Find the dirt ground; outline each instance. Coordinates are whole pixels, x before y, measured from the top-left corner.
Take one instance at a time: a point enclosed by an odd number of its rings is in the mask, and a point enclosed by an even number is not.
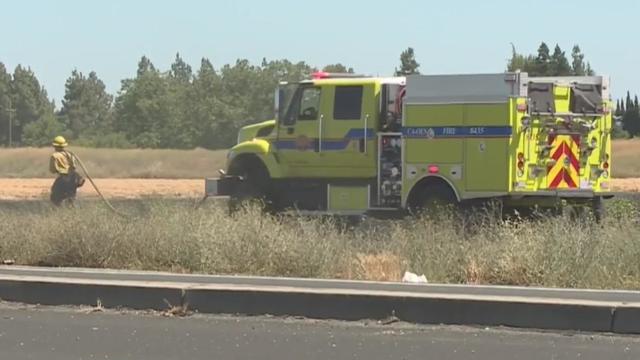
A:
[[[94,179],[97,185],[106,197],[117,198],[162,197],[181,198],[198,198],[204,196],[204,180],[182,179]],[[50,189],[53,179],[16,179],[0,178],[0,200],[31,200],[48,198]],[[640,192],[640,178],[629,178],[627,179],[616,179],[612,181],[614,191]],[[84,187],[79,190],[78,198],[94,197],[98,195],[87,180]]]
[[[105,196],[111,198],[137,198],[150,196],[157,197],[190,198],[198,198],[204,196],[204,180],[162,179],[94,179],[95,183]],[[53,179],[14,179],[0,178],[0,200],[31,200],[48,198]],[[78,198],[98,196],[88,180],[83,187],[79,189]]]

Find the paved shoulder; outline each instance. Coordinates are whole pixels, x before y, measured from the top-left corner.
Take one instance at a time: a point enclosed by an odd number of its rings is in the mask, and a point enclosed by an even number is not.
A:
[[[606,359],[611,360],[640,358],[640,339],[635,337],[543,333],[494,329],[433,326],[417,326],[399,323],[385,326],[376,323],[296,320],[279,318],[206,316],[202,315],[185,318],[171,318],[133,313],[87,313],[76,309],[46,308],[37,309],[0,304],[0,346],[2,358],[63,360],[79,358],[86,359],[213,359],[250,359],[482,359]]]

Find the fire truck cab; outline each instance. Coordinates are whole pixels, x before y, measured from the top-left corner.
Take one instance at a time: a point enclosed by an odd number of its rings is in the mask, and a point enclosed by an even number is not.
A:
[[[228,195],[234,202],[256,198],[262,199],[271,209],[338,214],[353,214],[427,208],[435,204],[462,204],[495,199],[507,208],[529,209],[534,207],[551,208],[563,203],[586,205],[593,208],[600,217],[603,198],[611,197],[609,189],[612,117],[608,78],[602,76],[533,78],[522,72],[509,73],[457,75],[416,75],[386,78],[338,74],[316,73],[312,79],[296,83],[280,83],[275,96],[276,119],[245,127],[239,132],[237,145],[229,150],[226,169],[220,179],[206,179],[207,196]]]

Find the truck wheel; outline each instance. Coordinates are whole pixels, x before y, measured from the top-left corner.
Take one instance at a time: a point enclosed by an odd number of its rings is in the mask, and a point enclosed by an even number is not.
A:
[[[240,169],[234,169],[233,174],[239,176],[243,179],[238,185],[234,192],[230,197],[229,202],[229,209],[232,214],[244,207],[252,206],[256,206],[262,210],[268,210],[268,192],[270,181],[270,177],[264,168],[258,165],[250,167],[244,167]]]
[[[592,198],[591,209],[596,222],[599,223],[604,219],[605,213],[605,209],[603,199],[602,197],[599,196],[597,197]]]
[[[234,194],[230,196],[229,203],[229,209],[232,214],[243,208],[249,207],[254,205],[260,208],[264,208],[264,194],[260,190],[260,189],[250,182],[243,181],[239,185],[236,190]]]
[[[458,210],[459,205],[454,193],[450,188],[450,187],[444,184],[432,184],[424,187],[416,200],[409,209],[416,214],[425,214],[429,216],[436,216],[434,215]]]

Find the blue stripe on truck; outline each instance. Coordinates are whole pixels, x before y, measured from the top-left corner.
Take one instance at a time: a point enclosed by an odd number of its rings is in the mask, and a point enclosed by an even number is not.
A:
[[[410,138],[485,138],[495,138],[510,137],[512,134],[512,127],[508,126],[452,126],[450,127],[403,127],[402,132],[405,137]]]

